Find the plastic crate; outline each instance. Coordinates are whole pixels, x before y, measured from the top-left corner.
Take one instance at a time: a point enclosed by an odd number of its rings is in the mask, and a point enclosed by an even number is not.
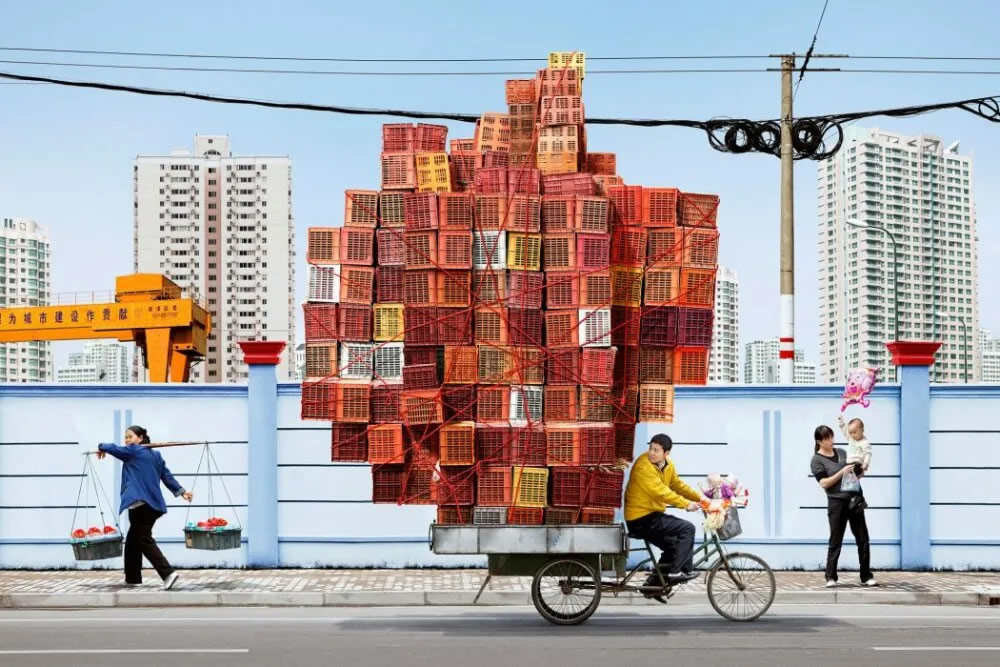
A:
[[[715,270],[718,262],[719,232],[713,229],[690,229],[684,228],[683,240],[682,265],[686,268],[698,268]]]
[[[680,307],[678,311],[678,329],[677,346],[711,347],[713,328],[713,310],[708,309]]]
[[[439,226],[438,214],[439,210],[438,201],[438,195],[432,192],[416,192],[405,194],[403,199],[404,203],[404,214],[405,226],[408,231],[426,231],[437,230]]]
[[[552,272],[544,274],[546,278],[546,309],[578,309],[580,302],[579,290],[580,278],[579,274],[573,270],[568,272]]]
[[[476,440],[476,456],[481,465],[485,463],[489,465],[513,465],[513,432],[509,424],[505,422],[495,422],[493,423],[477,423]]]
[[[397,504],[403,499],[404,469],[402,465],[384,466],[372,467],[372,475],[373,503],[386,503]]]
[[[506,101],[509,104],[532,103],[536,101],[535,92],[536,84],[535,79],[521,79],[507,80],[505,85]]]
[[[717,227],[717,215],[719,203],[718,195],[689,193],[683,192],[680,196],[680,224],[687,227],[704,227],[713,228]]]
[[[646,260],[648,237],[647,230],[637,227],[620,226],[614,229],[611,238],[610,264],[624,266],[643,266]]]
[[[615,444],[615,451],[616,459],[620,461],[632,461],[635,457],[635,424],[614,424]]]
[[[622,505],[624,470],[608,470],[599,468],[587,473],[585,493],[583,504],[595,507],[618,508]]]
[[[583,76],[577,69],[559,68],[547,68],[537,71],[538,91],[538,96],[557,96],[564,95],[577,96],[582,95],[582,86]]]
[[[623,177],[616,175],[594,174],[593,179],[596,192],[603,196],[608,196],[609,188],[624,185]]]
[[[305,329],[305,342],[309,342],[338,341],[339,337],[337,325],[337,306],[333,304],[324,304],[306,303],[303,307],[303,317]]]
[[[579,326],[579,320],[578,311],[569,310],[545,311],[545,323],[546,345],[551,348],[562,347],[579,347],[580,343],[578,334]]]
[[[514,138],[511,142],[511,147],[509,155],[510,166],[513,168],[537,168],[537,159],[534,142],[532,138],[522,139]]]
[[[538,425],[512,427],[510,440],[511,442],[512,464],[516,466],[546,466],[546,445],[544,429],[539,423]]]
[[[541,265],[542,235],[513,232],[507,234],[507,268],[513,271],[540,271]]]
[[[404,463],[404,455],[403,428],[401,424],[377,424],[368,428],[368,450],[369,462],[373,464],[381,464]]]
[[[479,386],[477,390],[476,409],[476,422],[505,422],[509,420],[510,386]],[[479,358],[482,359],[482,353]]]
[[[380,303],[397,303],[402,302],[404,298],[403,281],[404,272],[402,266],[390,266],[388,267],[379,267],[376,271],[375,277],[376,287],[376,301]]]
[[[639,343],[643,346],[674,346],[677,342],[677,335],[678,315],[676,307],[644,306],[641,312]]]
[[[323,265],[340,263],[340,237],[341,229],[337,227],[310,227],[307,231],[307,262],[311,264]]]
[[[612,310],[612,344],[619,346],[634,346],[640,343],[641,309],[613,305]]]
[[[306,379],[320,379],[333,377],[338,373],[337,358],[337,343],[333,342],[323,343],[313,343],[307,342],[304,349],[305,357],[304,371]]]
[[[481,153],[487,151],[508,152],[510,143],[510,119],[508,114],[489,112],[482,115],[476,125],[476,150]]]
[[[438,267],[444,269],[472,269],[472,234],[468,231],[453,231],[438,231],[437,248],[437,257]]]
[[[372,385],[371,394],[371,402],[370,411],[372,423],[393,423],[400,422],[399,401],[401,386],[397,384],[389,384],[385,382],[377,381]],[[375,351],[376,357],[376,367],[378,363],[378,353],[386,348],[381,348]],[[400,366],[400,378],[402,366]]]
[[[612,391],[607,387],[592,387],[584,385],[580,387],[579,402],[579,419],[583,422],[611,422],[615,415],[615,402],[612,396]]]
[[[518,466],[513,469],[513,486],[512,493],[514,508],[538,508],[537,518],[531,522],[541,524],[543,509],[547,505],[548,486],[548,478],[549,472],[547,468],[539,468]],[[508,515],[508,523],[520,523],[511,519],[511,515]]]
[[[524,103],[520,104],[508,104],[508,112],[510,117],[511,135],[511,145],[510,152],[514,151],[515,142],[523,142],[532,138],[534,134],[535,123],[537,114],[537,105],[532,103]],[[520,144],[518,148],[520,151]]]
[[[545,371],[546,351],[543,347],[532,346],[512,347],[512,363],[510,376],[511,382],[520,384],[541,385],[545,383]]]
[[[680,284],[678,298],[679,305],[709,308],[714,308],[715,286],[715,269],[695,269],[681,268],[680,273]]]
[[[475,191],[481,194],[505,194],[508,192],[507,171],[507,167],[492,167],[476,169],[474,181]]]
[[[419,424],[440,423],[443,419],[442,406],[439,399],[437,390],[404,390],[400,393],[400,412],[404,423],[411,424]]]
[[[637,307],[641,305],[643,268],[619,267],[612,267],[610,271],[612,286],[612,305]]]
[[[367,342],[371,341],[373,333],[372,322],[372,306],[356,304],[345,304],[338,305],[338,339],[342,341]]]
[[[674,397],[674,386],[667,384],[639,384],[639,421],[646,422],[672,423],[673,419]]]
[[[404,345],[404,358],[405,364],[420,364],[437,363],[444,350],[438,346],[416,346],[412,344]],[[436,322],[436,308],[433,315]],[[428,314],[422,314],[423,318]]]
[[[563,233],[574,232],[576,225],[576,216],[575,211],[576,199],[574,195],[543,195],[541,202],[541,219],[543,233]]]
[[[648,235],[648,246],[647,265],[651,267],[666,268],[680,267],[683,250],[683,228],[672,227],[650,229]]]
[[[458,192],[466,192],[470,190],[474,187],[474,176],[481,160],[481,154],[473,149],[468,151],[453,151],[451,155],[451,174],[453,191]]]
[[[300,406],[301,410],[300,415],[303,420],[321,420],[328,421],[335,419],[336,401],[336,384],[332,381],[323,380],[314,382],[303,382],[301,390],[302,396]]]
[[[439,345],[440,341],[438,321],[438,308],[431,306],[406,306],[404,312],[404,320],[406,324],[405,337],[407,347],[414,345]]]
[[[473,511],[473,524],[478,525],[502,525],[506,524],[508,507],[484,507],[476,506]]]
[[[503,345],[507,343],[507,309],[502,307],[479,307],[474,310],[475,322],[474,339],[477,344]]]
[[[447,127],[442,125],[418,123],[415,129],[413,149],[417,151],[442,152],[446,150],[447,140]]]
[[[446,385],[441,391],[441,398],[443,405],[445,421],[471,421],[476,419],[476,386],[471,385]]]
[[[576,173],[578,169],[579,154],[575,153],[538,153],[536,156],[536,163],[537,167],[543,175],[556,175]]]
[[[393,343],[383,343],[375,346],[372,354],[373,374],[375,381],[398,384],[403,380],[402,370],[404,366],[404,343],[395,342]]]
[[[563,508],[549,507],[545,509],[545,525],[571,525],[577,523],[577,518],[579,513],[576,509],[570,508]]]
[[[496,231],[505,228],[507,221],[507,203],[505,195],[474,194],[474,216],[473,229],[478,232],[482,230]]]
[[[542,386],[520,385],[512,385],[510,395],[511,404],[509,410],[511,424],[541,423],[543,419],[543,390]]]
[[[433,505],[437,503],[437,486],[434,482],[435,469],[426,466],[409,464],[404,467],[404,479],[402,499],[402,504],[415,505]]]
[[[541,173],[537,168],[529,167],[509,167],[507,179],[509,192],[513,194],[533,195],[539,196],[541,192]]]
[[[400,304],[375,304],[374,309],[374,322],[373,337],[376,342],[397,341],[403,340],[405,328],[404,321],[404,305]]]
[[[379,192],[372,190],[361,190],[347,189],[345,193],[344,227],[352,227],[375,228],[378,222],[378,210]]]
[[[612,219],[615,224],[636,225],[640,224],[642,220],[643,204],[643,186],[633,186],[621,185],[608,188],[608,196],[612,203],[611,211]]]
[[[383,151],[414,151],[414,145],[415,129],[413,124],[409,123],[394,123],[390,124],[383,124],[382,128],[383,146]]]
[[[374,262],[374,229],[344,227],[341,231],[341,265],[348,265],[371,266]]]
[[[610,201],[608,198],[599,196],[575,195],[574,226],[577,232],[593,234],[607,234],[609,227]]]
[[[510,231],[536,233],[541,230],[541,196],[522,194],[509,196],[507,202],[507,216],[505,228]]]
[[[614,358],[614,365],[612,375],[612,384],[631,383],[637,383],[640,372],[640,354],[638,346],[620,346],[616,348]],[[587,348],[593,350],[598,348]]]
[[[449,308],[439,307],[438,314],[439,345],[473,345],[472,311],[467,308]]]
[[[586,498],[587,489],[590,473],[587,469],[576,466],[553,467],[550,481],[552,505],[558,507],[569,507],[578,508],[582,506]]]
[[[399,189],[410,190],[417,188],[415,157],[414,152],[404,151],[383,151],[381,155],[381,189],[386,190]]]
[[[491,269],[498,270],[506,268],[507,252],[507,233],[503,231],[474,231],[472,248],[473,268],[481,270]]]
[[[660,347],[644,346],[639,348],[640,364],[638,379],[639,383],[669,384],[673,382],[673,361],[674,351],[673,347]]]
[[[478,353],[478,382],[482,384],[495,384],[502,383],[507,384],[511,382],[511,377],[513,357],[510,350],[503,347],[488,345],[480,345]],[[498,416],[491,419],[507,419],[507,416]],[[496,412],[492,413],[507,415],[507,412]]]
[[[577,234],[577,251],[576,255],[577,265],[581,271],[598,270],[609,267],[610,245],[610,236],[606,234],[581,234]]]
[[[506,290],[507,276],[504,270],[488,270],[473,271],[472,280],[472,290],[474,301],[479,305],[492,304],[502,304],[506,302]]]
[[[551,466],[572,466],[579,465],[581,460],[580,445],[580,425],[571,423],[547,423],[545,427],[546,443],[546,465]]]
[[[641,221],[643,226],[652,228],[663,227],[676,227],[678,222],[679,202],[679,191],[674,188],[643,188],[642,198]]]
[[[580,272],[580,306],[587,307],[605,307],[611,304],[612,298],[612,292],[611,275],[608,269],[592,271]]]
[[[615,510],[610,508],[583,508],[580,517],[580,523],[590,525],[609,525],[615,523]]]
[[[474,222],[474,200],[472,194],[459,192],[457,193],[443,193],[438,195],[438,222],[440,230],[471,230]]]
[[[436,497],[438,505],[447,505],[456,508],[460,507],[466,523],[471,522],[472,512],[472,505],[475,499],[475,468],[464,467],[466,468],[452,468],[438,472],[439,479],[435,482],[436,486]]]
[[[454,139],[450,140],[449,144],[451,152],[466,151],[475,151],[476,142],[474,138],[462,138],[460,139]]]
[[[539,271],[522,271],[510,271],[507,280],[507,304],[512,308],[541,309],[543,288],[545,284],[545,275]]]
[[[436,300],[439,306],[457,308],[470,306],[472,296],[471,285],[472,273],[466,270],[460,271],[455,270],[446,272],[437,272],[437,293]]]
[[[473,515],[472,508],[463,506],[438,506],[436,517],[436,524],[441,525],[464,525],[473,523]]]
[[[506,343],[519,346],[535,346],[541,348],[543,339],[542,311],[538,309],[528,309],[512,308],[507,311],[506,324],[507,330]]]
[[[384,228],[399,228],[405,226],[404,198],[405,192],[399,191],[381,191],[379,194],[379,227]]]
[[[480,504],[485,505],[506,507],[510,505],[512,500],[512,482],[513,470],[509,467],[501,467],[492,466],[480,468],[478,475],[477,499]]]
[[[616,175],[616,153],[598,153],[588,152],[586,155],[586,171],[596,175]]]
[[[339,375],[342,379],[370,381],[373,375],[373,344],[369,343],[344,342],[340,344],[339,359]]]
[[[474,346],[445,346],[444,353],[444,384],[475,384],[478,379],[478,348]]]
[[[663,269],[650,269],[645,272],[645,289],[643,295],[643,305],[650,306],[660,306],[675,305],[679,302],[680,286],[680,268],[667,268]]]
[[[307,296],[308,300],[312,302],[337,303],[340,299],[341,277],[341,265],[309,265],[309,278]]]
[[[617,349],[613,348],[586,347],[581,350],[580,367],[580,384],[599,386],[611,386],[613,379]]]
[[[550,349],[547,361],[547,385],[577,385],[580,381],[579,377],[580,357],[581,351],[579,347]]]
[[[368,447],[367,432],[368,426],[364,424],[345,424],[333,423],[331,430],[331,462],[368,462]]]
[[[404,302],[409,306],[423,305],[427,306],[436,304],[437,294],[437,272],[433,270],[405,270],[403,277]]]
[[[485,150],[479,156],[478,169],[502,168],[506,168],[510,166],[510,156],[508,151]]]
[[[407,462],[416,465],[428,467],[438,465],[439,459],[439,437],[440,427],[432,424],[405,424],[403,428]]]
[[[440,446],[440,454],[439,463],[443,466],[467,466],[475,464],[475,423],[470,421],[446,424],[441,427],[439,432]]]
[[[405,255],[405,266],[406,270],[417,269],[434,269],[438,267],[437,231],[412,232],[408,231],[404,233]]]
[[[545,271],[558,271],[575,270],[577,266],[577,244],[576,235],[571,233],[563,234],[547,234],[543,236],[543,266]]]
[[[547,385],[545,389],[544,404],[544,418],[546,422],[572,422],[577,420],[579,416],[578,405],[578,389],[576,385]]]
[[[394,227],[389,229],[379,229],[376,231],[377,251],[377,263],[379,267],[390,266],[404,266],[406,258],[406,248],[403,231]]]
[[[587,173],[572,174],[559,174],[543,175],[543,193],[553,195],[595,195],[595,177]]]
[[[674,384],[697,385],[705,385],[707,381],[709,354],[709,349],[700,347],[677,347],[674,351],[673,369],[674,373]]]
[[[614,430],[611,424],[587,424],[580,427],[580,439],[581,462],[586,465],[612,465],[616,463]]]
[[[370,399],[371,385],[367,383],[352,383],[341,381],[336,384],[336,415],[335,420],[339,422],[368,423],[370,419]]]
[[[441,384],[438,375],[437,364],[429,364],[407,365],[403,368],[403,385],[404,389],[431,389],[437,387]]]
[[[578,51],[570,51],[566,52],[550,52],[548,58],[548,64],[550,68],[561,69],[571,69],[575,70],[581,80],[585,77],[585,71],[586,61],[584,52]]]
[[[607,347],[611,345],[611,315],[609,307],[598,309],[579,309],[579,330],[578,339],[581,346]]]
[[[542,126],[584,125],[584,105],[580,96],[545,96],[540,98],[540,114],[539,121]]]
[[[582,128],[577,125],[569,124],[563,124],[555,127],[543,127],[539,129],[537,140],[537,154],[578,154],[582,147]]]
[[[612,396],[615,406],[615,410],[613,416],[613,421],[617,424],[635,424],[637,420],[638,404],[638,384],[625,384],[612,386]]]

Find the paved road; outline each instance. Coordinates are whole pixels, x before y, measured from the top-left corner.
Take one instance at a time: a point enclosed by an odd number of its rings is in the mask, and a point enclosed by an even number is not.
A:
[[[816,606],[776,604],[765,618],[750,624],[735,624],[722,619],[706,605],[669,608],[602,608],[582,627],[552,627],[528,607],[492,608],[447,607],[429,608],[218,608],[32,611],[0,610],[0,663],[5,667],[28,665],[159,665],[182,666],[296,667],[300,665],[390,666],[567,667],[686,664],[739,666],[822,665],[994,665],[1000,664],[1000,608],[924,607],[876,605]]]

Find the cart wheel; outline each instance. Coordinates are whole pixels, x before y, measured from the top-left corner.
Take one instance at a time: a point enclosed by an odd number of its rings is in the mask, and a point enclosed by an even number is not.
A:
[[[711,569],[707,578],[707,590],[710,603],[719,614],[732,621],[753,621],[760,617],[769,609],[775,597],[776,585],[774,574],[768,564],[757,556],[746,553],[734,553],[723,556]]]
[[[554,624],[563,625],[572,625],[582,623],[592,615],[599,605],[601,592],[600,576],[591,565],[581,560],[571,559],[554,560],[544,564],[535,575],[532,583],[531,596],[534,605],[543,618]]]

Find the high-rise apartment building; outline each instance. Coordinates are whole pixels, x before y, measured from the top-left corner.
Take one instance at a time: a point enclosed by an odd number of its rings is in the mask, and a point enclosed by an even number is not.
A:
[[[197,298],[212,315],[212,330],[204,363],[192,368],[192,381],[209,382],[243,381],[249,376],[238,343],[242,340],[265,339],[287,341],[284,360],[278,371],[280,380],[294,378],[295,320],[294,291],[294,227],[291,204],[291,162],[289,157],[232,156],[227,136],[196,136],[194,150],[175,150],[168,156],[138,156],[134,164],[134,262],[136,271],[164,274]]]
[[[129,354],[131,346],[122,343],[121,342],[87,342],[82,352],[70,353],[67,366],[56,369],[56,381],[60,383],[90,383],[123,384],[130,382],[131,372],[129,364]]]
[[[713,334],[710,358],[708,382],[712,384],[731,384],[738,383],[740,374],[739,363],[739,281],[737,273],[720,265],[716,274]]]
[[[946,147],[940,138],[925,135],[907,136],[880,130],[846,127],[843,148],[833,157],[818,165],[818,246],[820,366],[823,382],[841,382],[852,368],[881,366],[888,381],[897,379],[885,344],[895,338],[895,311],[899,312],[898,335],[901,340],[939,341],[943,343],[930,370],[932,382],[961,382],[964,377],[964,352],[967,344],[970,381],[979,375],[974,349],[979,322],[976,214],[973,199],[974,184],[972,158],[959,153],[958,141]],[[892,242],[883,229],[895,238],[895,261]]]
[[[779,366],[779,355],[780,345],[778,337],[767,340],[759,340],[745,344],[744,375],[744,384],[776,384],[780,383]],[[794,352],[793,384],[813,384],[817,383],[816,365],[806,361],[803,350],[797,348]]]
[[[994,338],[989,330],[982,329],[979,333],[979,355],[980,379],[983,384],[1000,384],[1000,339]]]
[[[50,246],[47,227],[32,220],[17,218],[1,218],[0,223],[0,309],[10,307],[40,306],[49,304],[51,280]],[[0,343],[0,383],[50,382],[52,376],[52,355],[49,342]]]

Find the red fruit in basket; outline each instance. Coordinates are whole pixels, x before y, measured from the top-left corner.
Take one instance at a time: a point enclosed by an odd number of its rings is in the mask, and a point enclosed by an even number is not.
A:
[[[228,524],[227,520],[220,518],[218,518],[216,522],[216,526],[220,527],[224,527],[228,525]]]
[[[203,529],[209,528],[211,526],[206,522],[198,522],[196,527]]]
[[[101,535],[102,533],[101,529],[96,527],[97,526],[94,526],[89,529],[87,534],[90,535]]]
[[[103,530],[103,533],[107,535],[108,534],[112,534],[117,532],[117,530],[114,526],[106,525]]]
[[[85,537],[87,533],[82,529],[77,529],[72,532],[72,537],[75,538],[81,538]]]

